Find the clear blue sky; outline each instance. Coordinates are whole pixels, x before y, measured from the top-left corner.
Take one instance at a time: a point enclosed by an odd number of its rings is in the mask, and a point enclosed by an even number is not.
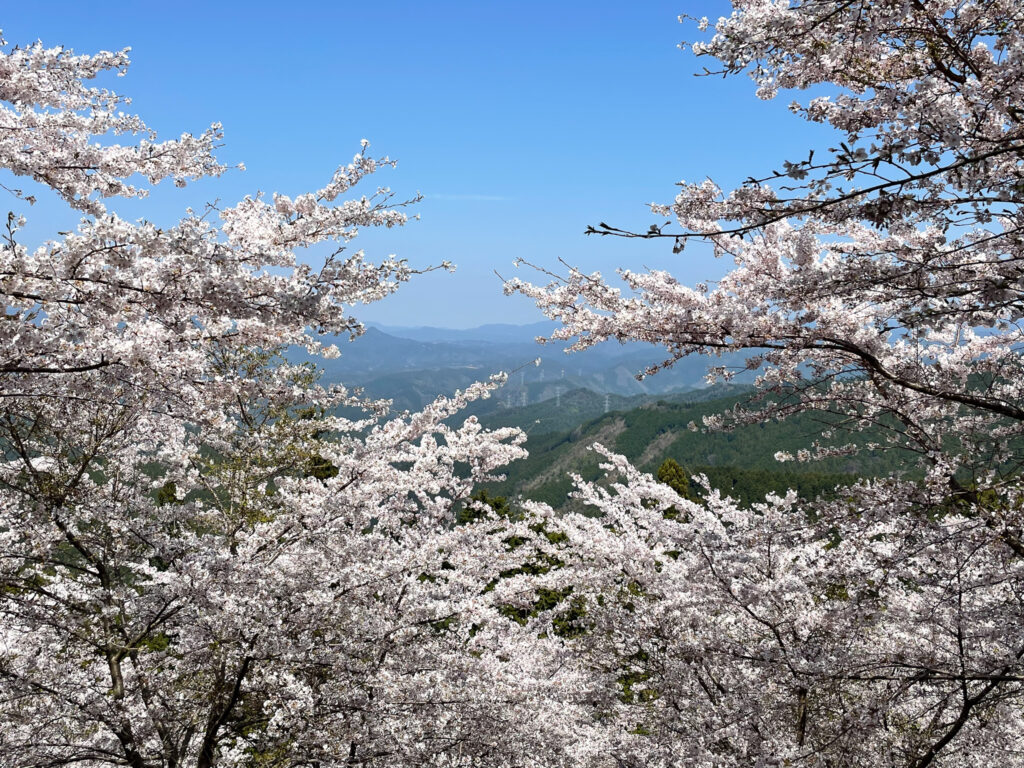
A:
[[[540,313],[522,298],[504,298],[494,269],[509,275],[517,255],[554,268],[560,258],[589,270],[613,271],[617,266],[669,268],[685,281],[713,278],[726,268],[696,251],[673,257],[669,242],[584,238],[585,225],[601,221],[642,229],[655,222],[644,204],[671,201],[677,180],[710,177],[727,186],[806,154],[806,147],[828,140],[788,113],[785,98],[766,103],[756,100],[749,80],[693,77],[701,64],[676,46],[697,31],[676,21],[680,12],[716,17],[729,6],[716,0],[548,2],[266,2],[86,3],[51,0],[7,5],[1,23],[9,44],[39,40],[83,52],[132,46],[132,68],[112,85],[133,98],[133,108],[164,137],[202,130],[215,120],[226,126],[222,160],[246,163],[247,170],[179,192],[168,188],[129,213],[170,221],[187,205],[218,198],[227,203],[257,190],[293,194],[317,188],[368,138],[377,152],[399,159],[398,168],[376,177],[401,195],[424,194],[419,220],[399,231],[366,232],[354,242],[371,258],[396,253],[418,266],[453,260],[459,271],[422,276],[388,300],[355,313],[365,320],[402,325],[467,327],[487,322],[532,322]],[[56,206],[42,204],[31,210],[32,234],[42,238],[65,224]]]

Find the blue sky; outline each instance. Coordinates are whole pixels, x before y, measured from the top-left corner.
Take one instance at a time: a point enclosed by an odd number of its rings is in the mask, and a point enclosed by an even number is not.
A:
[[[372,258],[395,253],[419,267],[453,260],[458,272],[422,275],[389,300],[356,311],[362,319],[390,324],[465,327],[491,322],[532,322],[541,316],[522,298],[504,298],[494,270],[510,275],[517,255],[551,268],[561,259],[590,271],[648,267],[667,268],[687,282],[716,277],[726,268],[697,249],[673,256],[670,242],[585,238],[583,228],[599,221],[642,229],[655,222],[644,204],[671,200],[678,180],[710,177],[727,186],[780,165],[783,159],[805,158],[807,146],[827,144],[827,137],[788,113],[785,98],[760,103],[749,80],[693,77],[702,64],[676,46],[697,31],[676,21],[680,12],[713,17],[729,9],[726,3],[697,0],[618,2],[351,2],[91,3],[49,1],[8,5],[2,18],[4,37],[12,44],[39,40],[83,52],[132,46],[132,67],[115,88],[133,98],[133,108],[164,137],[200,131],[216,120],[226,127],[221,159],[249,169],[179,191],[166,189],[126,212],[156,220],[173,220],[185,206],[217,198],[227,203],[258,190],[294,194],[317,188],[369,138],[375,151],[399,159],[398,167],[377,177],[403,197],[422,192],[421,219],[398,231],[366,232],[354,242]],[[42,239],[69,221],[56,205],[40,204],[30,212],[33,236]]]

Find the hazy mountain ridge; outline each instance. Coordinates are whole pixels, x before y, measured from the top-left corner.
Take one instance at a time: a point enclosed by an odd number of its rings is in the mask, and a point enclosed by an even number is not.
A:
[[[555,324],[546,322],[522,326],[495,324],[468,329],[370,327],[355,341],[339,340],[340,359],[315,361],[323,367],[325,382],[340,381],[363,388],[368,396],[393,399],[398,409],[418,409],[438,395],[448,394],[500,371],[511,373],[509,382],[494,397],[507,407],[520,406],[555,398],[577,389],[623,396],[658,395],[705,388],[704,376],[709,363],[743,366],[740,354],[712,359],[699,356],[682,359],[656,376],[638,380],[636,375],[664,359],[663,349],[648,345],[607,342],[582,352],[566,354],[567,342],[536,343],[535,338],[550,333]],[[302,353],[294,353],[293,359],[310,359]],[[740,380],[751,380],[749,373]]]

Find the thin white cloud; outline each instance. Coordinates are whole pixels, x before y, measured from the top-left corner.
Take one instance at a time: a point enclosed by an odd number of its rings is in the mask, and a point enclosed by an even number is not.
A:
[[[441,193],[424,194],[425,199],[431,199],[453,201],[470,201],[493,202],[499,202],[511,200],[511,198],[495,195],[468,193],[457,193],[455,194]]]

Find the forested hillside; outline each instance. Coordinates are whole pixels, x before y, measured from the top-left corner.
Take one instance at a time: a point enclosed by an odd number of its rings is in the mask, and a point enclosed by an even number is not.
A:
[[[635,399],[604,413],[604,397],[590,392],[576,392],[559,407],[553,400],[525,409],[494,412],[481,418],[485,426],[516,425],[528,431],[528,457],[509,465],[506,481],[491,487],[492,492],[514,497],[521,495],[563,508],[572,488],[571,472],[593,481],[602,475],[601,457],[589,448],[595,442],[625,456],[640,469],[654,473],[665,459],[672,458],[693,474],[706,474],[712,485],[746,503],[762,500],[767,492],[783,493],[793,487],[803,496],[813,497],[863,477],[883,476],[910,467],[906,453],[898,451],[865,450],[855,455],[827,459],[810,463],[779,462],[774,455],[781,450],[795,453],[820,435],[828,420],[806,414],[782,421],[739,426],[728,432],[701,429],[703,417],[725,412],[748,399],[750,392],[737,387],[738,393],[723,397],[728,390],[718,388],[640,402]]]

